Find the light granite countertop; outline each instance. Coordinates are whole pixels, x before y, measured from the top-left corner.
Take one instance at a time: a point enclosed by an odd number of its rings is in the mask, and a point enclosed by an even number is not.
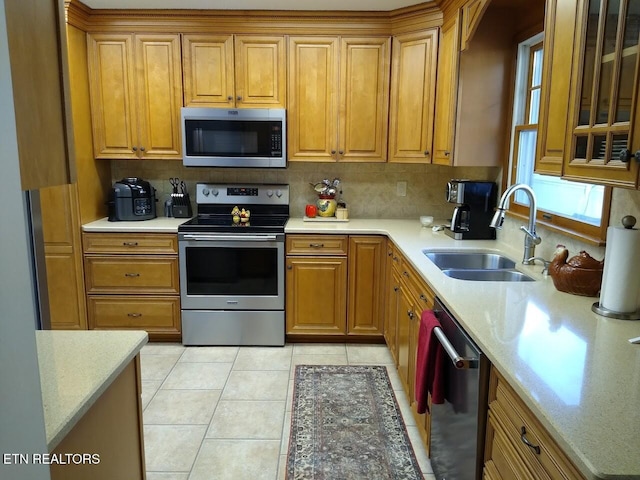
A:
[[[82,225],[83,232],[100,232],[123,233],[176,233],[179,225],[190,219],[188,218],[158,217],[154,219],[141,221],[122,221],[110,222],[106,216],[104,218],[88,223]]]
[[[138,353],[149,338],[145,331],[62,331],[38,330],[36,334],[37,351],[40,374],[47,446],[50,452],[54,449]]]
[[[523,243],[512,245],[497,241],[455,241],[443,233],[421,226],[418,220],[374,219],[351,219],[347,222],[311,222],[291,217],[285,228],[285,233],[367,234],[385,235],[393,241],[491,361],[518,393],[565,452],[588,479],[640,480],[640,345],[630,344],[628,338],[640,336],[640,321],[628,321],[606,318],[591,312],[591,305],[598,299],[572,295],[557,291],[551,279],[542,275],[540,265],[528,266],[518,264],[518,269],[535,278],[536,282],[473,282],[449,278],[424,256],[422,249],[487,249],[503,253],[517,261],[522,258]],[[172,228],[167,222],[174,221],[171,232],[177,232],[178,219],[158,219],[142,222],[109,222],[105,219],[82,226],[84,231],[157,232]]]
[[[424,256],[421,249],[487,249],[502,252],[518,262],[522,257],[522,244],[510,245],[496,241],[455,241],[443,233],[421,227],[418,220],[353,219],[348,222],[324,223],[290,219],[286,227],[286,233],[378,234],[389,236],[496,367],[501,372],[584,475],[590,479],[640,479],[640,345],[630,344],[628,338],[640,336],[640,321],[628,321],[605,318],[592,312],[590,307],[598,299],[572,295],[557,291],[551,279],[542,275],[540,265],[528,266],[519,264],[517,268],[535,278],[536,282],[473,282],[449,278]]]

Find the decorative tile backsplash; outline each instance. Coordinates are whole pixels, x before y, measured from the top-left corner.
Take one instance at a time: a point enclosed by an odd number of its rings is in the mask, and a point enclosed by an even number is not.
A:
[[[245,183],[281,183],[290,185],[291,201],[291,216],[302,217],[306,203],[313,203],[317,197],[310,184],[326,179],[341,178],[342,198],[348,205],[350,218],[417,218],[421,215],[432,215],[437,219],[449,219],[455,205],[445,202],[445,188],[447,181],[453,178],[500,181],[501,168],[483,167],[450,167],[437,165],[373,163],[313,163],[291,162],[286,169],[186,168],[179,162],[169,160],[163,161],[137,161],[113,160],[111,164],[113,181],[129,176],[138,176],[150,182],[156,188],[160,207],[171,192],[170,177],[178,177],[185,181],[193,197],[196,182]],[[595,247],[568,236],[551,231],[539,225],[538,232],[544,241],[536,248],[536,254],[548,259],[552,258],[557,244],[565,244],[572,255],[584,250],[597,259],[604,258],[604,247]],[[640,225],[640,191],[616,188],[613,192],[610,220],[612,225],[618,225],[624,215],[635,215]],[[503,229],[498,232],[498,238],[515,245],[525,240],[519,228],[523,221],[507,217]],[[406,196],[397,196],[398,182],[406,182]],[[159,215],[164,210],[158,208]]]
[[[284,183],[290,185],[291,216],[303,217],[305,204],[316,202],[317,196],[310,184],[326,179],[340,178],[342,190],[341,199],[347,203],[350,218],[417,218],[421,215],[432,215],[437,219],[450,218],[455,205],[445,202],[445,189],[447,181],[453,178],[462,178],[482,180],[497,180],[500,168],[469,168],[414,164],[359,163],[290,163],[286,169],[250,169],[185,167],[174,161],[112,161],[112,177],[115,181],[127,176],[138,176],[150,182],[156,189],[160,205],[171,193],[170,177],[178,177],[185,181],[193,197],[196,182]],[[406,196],[397,196],[397,182],[406,182]]]

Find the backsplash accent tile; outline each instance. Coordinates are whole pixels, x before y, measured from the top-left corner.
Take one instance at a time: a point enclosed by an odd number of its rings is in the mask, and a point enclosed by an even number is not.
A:
[[[167,199],[172,191],[168,178],[177,176],[186,182],[189,191],[193,196],[196,182],[247,183],[282,183],[290,185],[291,205],[291,216],[303,217],[305,204],[316,202],[317,197],[310,184],[326,179],[341,178],[342,198],[348,205],[350,218],[417,218],[421,215],[432,215],[437,219],[450,218],[454,205],[445,202],[445,185],[452,178],[463,178],[483,180],[498,178],[500,168],[460,168],[436,165],[372,163],[313,163],[291,162],[286,169],[250,169],[185,167],[177,161],[136,161],[114,160],[111,164],[113,182],[128,176],[138,176],[148,181],[156,188],[159,204]],[[401,181],[407,182],[407,196],[401,197],[396,195],[396,184]]]

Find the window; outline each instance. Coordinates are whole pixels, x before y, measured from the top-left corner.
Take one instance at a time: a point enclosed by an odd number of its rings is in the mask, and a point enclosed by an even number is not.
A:
[[[536,195],[538,210],[538,221],[546,226],[581,238],[594,243],[602,243],[606,234],[610,196],[610,189],[603,186],[567,181],[557,177],[534,173],[542,74],[543,54],[542,33],[521,43],[518,49],[512,135],[511,140],[511,167],[509,183],[525,183],[532,187]],[[528,215],[528,197],[521,191],[517,191],[509,210],[516,215]]]

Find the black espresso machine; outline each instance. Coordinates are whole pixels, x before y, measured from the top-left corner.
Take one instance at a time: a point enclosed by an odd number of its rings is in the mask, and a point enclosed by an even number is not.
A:
[[[458,204],[454,210],[451,221],[451,226],[444,229],[447,235],[457,240],[471,239],[475,240],[496,238],[496,230],[489,226],[493,216],[497,201],[497,187],[496,182],[453,179],[447,183],[446,198],[448,202]]]

